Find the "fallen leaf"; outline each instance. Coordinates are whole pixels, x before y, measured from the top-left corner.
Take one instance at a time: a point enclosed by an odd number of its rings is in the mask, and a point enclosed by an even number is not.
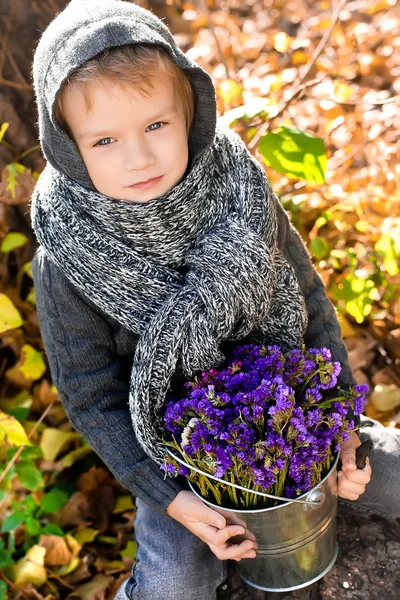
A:
[[[7,295],[3,294],[0,294],[0,333],[19,327],[23,324],[23,320],[21,315]]]
[[[46,582],[47,578],[46,570],[44,564],[46,549],[39,545],[34,545],[27,551],[26,555],[15,563],[12,568],[15,584],[23,588],[26,584],[31,583],[38,587],[40,587]]]
[[[80,435],[74,431],[63,431],[58,429],[47,427],[44,431],[40,443],[40,447],[46,460],[55,460],[58,455],[63,449],[67,443],[75,440],[80,439]]]
[[[399,406],[400,406],[400,388],[394,385],[379,385],[381,384],[375,386],[374,390],[372,391],[370,399],[372,403],[377,410],[381,412],[387,412],[392,410]]]
[[[90,581],[78,587],[75,591],[70,594],[70,597],[78,596],[83,600],[105,600],[105,593],[110,584],[113,580],[113,577],[104,575],[102,574],[98,574]]]
[[[50,566],[64,566],[70,563],[72,556],[72,554],[63,538],[56,535],[44,534],[39,537],[39,545],[45,548],[46,552],[45,557],[45,565]]]

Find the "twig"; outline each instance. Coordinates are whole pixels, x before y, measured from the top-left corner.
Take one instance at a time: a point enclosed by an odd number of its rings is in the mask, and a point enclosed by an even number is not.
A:
[[[28,600],[29,600],[29,596],[12,581],[9,579],[7,577],[2,570],[1,572],[0,570],[0,578],[4,580],[10,587],[14,589],[25,598]]]
[[[336,5],[333,12],[330,25],[324,34],[309,60],[300,74],[298,82],[288,99],[279,107],[278,111],[274,114],[274,118],[283,113],[286,108],[299,93],[304,81],[308,75],[325,46],[338,20],[340,12],[348,0],[340,0]],[[260,128],[249,143],[248,146],[250,150],[256,146],[261,138],[268,130],[270,126],[270,120],[267,120]]]
[[[338,100],[333,97],[322,97],[312,93],[308,93],[307,95],[318,100],[324,100],[330,101],[336,104],[342,105],[357,106],[379,106],[391,103],[400,101],[400,95],[393,96],[389,98],[383,100],[369,101],[362,100],[358,101],[342,101]]]
[[[0,475],[0,483],[6,475],[18,458],[21,453],[25,447],[25,445],[21,445],[18,449],[14,456],[12,458],[7,465],[5,469]],[[44,411],[39,419],[36,423],[27,437],[30,439],[36,431],[40,424],[44,419],[53,406],[55,402],[51,402],[51,403]]]
[[[29,562],[37,566],[42,567],[44,566],[45,570],[60,583],[62,584],[69,589],[73,591],[75,588],[71,585],[63,580],[62,578],[49,568],[45,565],[42,565],[42,564],[35,561],[30,558],[27,558],[27,562]]]
[[[7,26],[6,24],[7,31],[4,33],[3,38],[1,43],[0,54],[0,77],[2,77],[3,71],[3,67],[5,59],[6,52],[8,41],[8,24],[6,20]]]
[[[20,90],[27,90],[32,91],[32,87],[31,85],[26,83],[26,84],[15,82],[3,79],[4,78],[0,77],[0,85],[5,85],[5,86]]]
[[[26,84],[24,85],[29,85],[29,84],[24,77],[15,60],[11,52],[12,51],[7,50],[6,55],[14,71],[21,81],[21,83]]]
[[[41,150],[39,149],[41,148],[39,144],[36,145],[30,148],[21,154],[19,155],[18,159],[21,160],[31,153],[37,150]]]
[[[200,0],[201,5],[204,12],[207,16],[208,22],[209,27],[214,38],[219,56],[221,62],[224,66],[226,74],[226,78],[229,79],[230,77],[229,69],[224,57],[222,49],[217,36],[215,30],[212,19],[206,0]]]

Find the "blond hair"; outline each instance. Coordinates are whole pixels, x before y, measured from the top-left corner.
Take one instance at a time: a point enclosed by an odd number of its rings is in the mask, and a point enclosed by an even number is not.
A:
[[[143,95],[148,96],[150,91],[154,87],[153,80],[160,72],[172,76],[175,91],[182,104],[186,125],[188,133],[194,116],[194,94],[189,77],[172,59],[165,48],[149,44],[134,44],[108,48],[71,73],[57,97],[54,114],[56,122],[71,135],[65,116],[63,101],[66,92],[70,86],[80,85],[84,96],[87,110],[90,110],[92,105],[89,86],[100,78],[117,82],[119,85],[133,87]]]

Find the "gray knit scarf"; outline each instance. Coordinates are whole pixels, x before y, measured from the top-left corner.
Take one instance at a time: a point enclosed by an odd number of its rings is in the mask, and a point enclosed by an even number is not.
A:
[[[277,247],[277,219],[273,202],[269,201],[273,193],[261,165],[252,157],[239,137],[234,132],[217,129],[213,145],[198,155],[185,178],[166,195],[142,204],[109,198],[87,189],[48,165],[41,176],[32,199],[32,221],[38,239],[48,255],[62,270],[71,282],[101,309],[139,336],[131,374],[129,404],[136,436],[148,455],[160,464],[164,459],[162,418],[164,405],[175,372],[191,378],[196,372],[219,365],[225,358],[220,348],[221,342],[240,340],[248,336],[289,349],[300,346],[307,320],[304,302],[293,270]]]

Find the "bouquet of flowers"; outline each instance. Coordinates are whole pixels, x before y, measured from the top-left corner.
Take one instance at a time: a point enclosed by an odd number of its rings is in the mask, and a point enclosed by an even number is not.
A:
[[[338,389],[337,380],[341,367],[338,362],[333,362],[329,349],[298,349],[283,353],[278,346],[264,346],[249,344],[238,347],[221,368],[204,371],[192,381],[184,384],[180,398],[168,398],[164,418],[165,429],[169,433],[163,441],[188,468],[168,453],[161,468],[168,474],[184,474],[199,490],[201,496],[221,506],[244,509],[262,508],[276,505],[276,501],[233,487],[228,483],[234,483],[248,489],[288,498],[295,498],[307,492],[320,482],[329,471],[341,446],[355,428],[354,421],[348,418],[349,408],[356,415],[362,412],[368,387],[364,385],[355,386],[346,391]],[[211,475],[221,481],[207,477],[203,473]],[[188,467],[198,468],[201,474]]]

